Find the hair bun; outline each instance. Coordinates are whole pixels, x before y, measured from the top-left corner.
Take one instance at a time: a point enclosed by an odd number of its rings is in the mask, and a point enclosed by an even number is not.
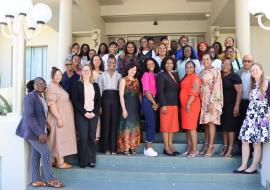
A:
[[[54,66],[53,65],[52,70],[58,70],[58,68]]]

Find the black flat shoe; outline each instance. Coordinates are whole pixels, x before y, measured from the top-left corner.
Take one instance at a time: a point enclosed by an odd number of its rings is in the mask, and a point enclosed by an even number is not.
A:
[[[90,168],[94,168],[96,166],[94,165],[96,164],[92,163],[88,165]]]
[[[172,152],[176,155],[179,155],[181,153],[177,151]]]
[[[86,166],[85,165],[81,165],[78,167],[82,168],[86,168]]]
[[[257,172],[257,170],[251,171],[253,172],[248,172],[244,170],[243,173],[244,174],[256,174]]]
[[[164,148],[163,153],[164,154],[168,156],[175,156],[177,155],[173,153],[171,154],[167,153],[167,152]]]
[[[244,170],[240,170],[240,171],[236,169],[236,170],[233,171],[234,174],[241,174],[245,171]]]

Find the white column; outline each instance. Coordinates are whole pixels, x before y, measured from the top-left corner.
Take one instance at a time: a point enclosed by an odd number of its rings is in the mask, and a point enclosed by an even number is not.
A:
[[[250,15],[248,9],[248,4],[246,0],[235,0],[235,18],[236,34],[236,38],[237,48],[239,49],[242,56],[250,53]]]
[[[13,41],[12,62],[12,114],[14,114],[18,113],[17,107],[17,103],[18,99],[17,100],[18,88],[18,37],[17,35],[13,37]]]
[[[60,0],[60,4],[59,23],[59,37],[58,56],[58,68],[64,70],[64,63],[70,51],[70,48],[72,44],[72,9],[73,1],[71,0]]]
[[[23,98],[25,94],[25,89],[26,84],[25,75],[25,53],[26,45],[24,37],[23,27],[19,26],[19,31],[16,32],[18,33],[14,35],[13,40],[13,53],[12,60],[13,58],[12,65],[12,71],[13,69],[12,76],[12,89],[13,87],[12,94],[12,114],[20,116],[22,112],[23,102]]]
[[[26,80],[25,73],[26,63],[25,59],[26,49],[26,43],[23,34],[23,32],[20,32],[18,36],[18,50],[19,48],[18,57],[18,89],[16,97],[17,99],[17,113],[20,114],[22,113],[23,101],[23,97],[25,96],[26,88]]]

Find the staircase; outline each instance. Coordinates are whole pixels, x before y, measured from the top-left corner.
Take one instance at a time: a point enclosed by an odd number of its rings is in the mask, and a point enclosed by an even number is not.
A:
[[[76,165],[72,169],[64,170],[54,169],[55,175],[67,186],[62,190],[151,190],[264,190],[260,183],[260,174],[254,174],[249,175],[239,174],[234,174],[231,172],[241,164],[241,160],[239,156],[235,156],[231,159],[217,156],[210,158],[197,157],[195,158],[188,158],[181,156],[169,157],[162,154],[163,151],[162,138],[161,134],[157,134],[155,138],[154,149],[159,152],[159,157],[144,157],[143,152],[144,144],[141,144],[137,155],[128,157],[121,155],[106,155],[99,153],[97,156],[97,161],[96,168],[92,169],[90,168],[82,169],[77,166],[77,160],[76,156],[68,157],[67,161]],[[184,143],[186,141],[184,132],[175,134],[175,149],[183,153],[186,147]],[[215,148],[217,153],[222,145],[221,134],[218,134]],[[198,139],[200,149],[203,145],[204,133],[199,133]],[[52,189],[50,188],[38,188],[42,190]],[[32,190],[36,188],[28,187],[28,190]]]

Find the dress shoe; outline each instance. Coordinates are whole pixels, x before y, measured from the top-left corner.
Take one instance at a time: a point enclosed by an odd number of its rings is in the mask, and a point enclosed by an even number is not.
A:
[[[243,173],[244,174],[256,174],[257,172],[257,170],[251,171],[253,172],[248,172],[244,170]]]
[[[168,156],[175,156],[177,155],[173,153],[171,154],[172,153],[167,153],[167,152],[164,148],[163,153],[164,154]]]
[[[241,174],[245,171],[244,170],[240,170],[240,171],[236,169],[236,170],[233,171],[234,174]]]
[[[88,165],[90,168],[94,168],[96,166],[94,165],[96,164],[92,163]]]

